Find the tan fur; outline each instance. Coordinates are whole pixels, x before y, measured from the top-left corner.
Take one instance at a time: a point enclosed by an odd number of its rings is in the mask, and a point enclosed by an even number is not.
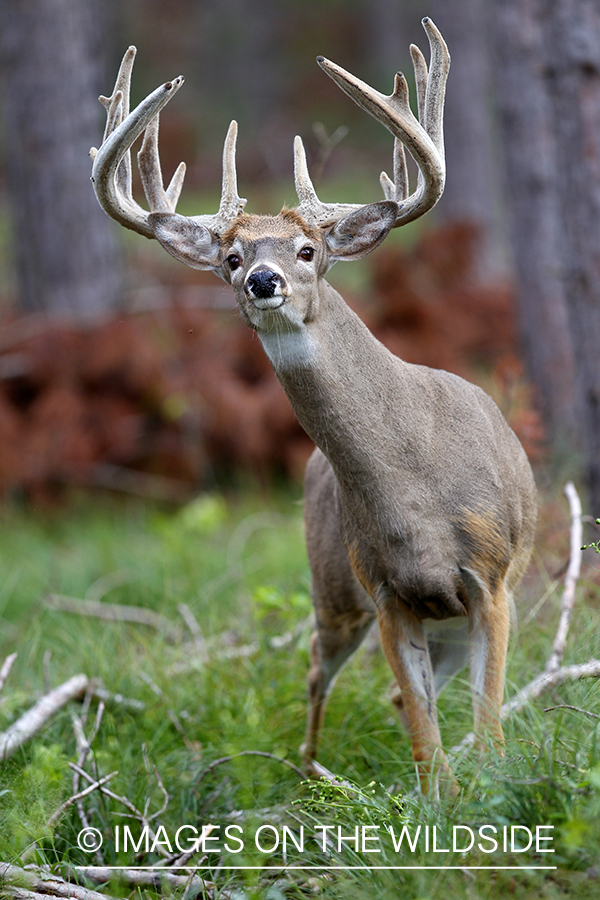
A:
[[[428,17],[422,20],[432,49],[429,72],[420,51],[412,50],[418,94],[426,97],[427,121],[418,121],[411,112],[405,80],[398,75],[392,98],[384,96],[322,57],[318,62],[349,95],[395,135],[396,170],[400,172],[405,141],[421,170],[417,189],[407,197],[401,176],[396,184],[383,178],[385,201],[364,205],[321,203],[311,183],[301,139],[295,140],[295,178],[300,207],[270,217],[242,213],[245,202],[238,195],[235,168],[236,122],[231,123],[225,142],[222,198],[217,214],[188,218],[174,212],[184,172],[181,166],[166,191],[159,176],[157,114],[184,79],[170,81],[130,113],[120,128],[121,142],[105,141],[95,156],[92,182],[102,207],[122,224],[158,241],[171,255],[194,268],[211,270],[232,285],[242,318],[257,333],[302,426],[318,445],[307,467],[305,483],[306,533],[317,627],[311,643],[310,705],[303,756],[308,769],[314,759],[327,695],[339,671],[377,618],[383,648],[400,691],[393,699],[410,732],[413,756],[424,789],[457,789],[442,749],[435,698],[455,673],[470,662],[475,728],[502,744],[500,713],[509,622],[507,593],[517,585],[530,555],[536,519],[536,493],[531,469],[520,444],[491,399],[484,392],[452,374],[405,363],[381,345],[323,277],[333,262],[360,258],[380,244],[392,228],[418,218],[439,201],[445,182],[442,118],[449,55],[440,33]],[[117,181],[120,159],[145,128],[146,133],[139,166],[151,213],[131,201],[129,173]],[[131,47],[124,59],[109,107],[128,89],[134,52]],[[113,115],[108,134],[119,122]]]

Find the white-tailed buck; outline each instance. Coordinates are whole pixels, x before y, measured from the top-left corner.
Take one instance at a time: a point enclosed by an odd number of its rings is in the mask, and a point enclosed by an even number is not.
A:
[[[418,119],[411,113],[406,79],[398,73],[391,96],[383,95],[328,60],[318,57],[319,64],[354,101],[394,134],[394,179],[381,175],[385,200],[365,205],[322,203],[309,177],[301,138],[295,138],[295,181],[300,205],[275,216],[248,215],[238,194],[235,166],[236,122],[231,123],[224,147],[222,197],[217,214],[186,217],[174,212],[186,169],[181,163],[167,189],[163,187],[158,151],[158,114],[184,82],[182,76],[164,84],[129,113],[129,90],[135,47],[126,52],[111,98],[101,98],[109,116],[101,149],[92,149],[94,190],[103,209],[121,224],[159,242],[172,255],[193,268],[212,270],[233,287],[242,318],[256,331],[300,421],[317,446],[306,468],[305,519],[317,628],[312,640],[312,664],[308,678],[310,705],[304,755],[308,768],[315,755],[326,698],[340,667],[358,647],[374,619],[378,621],[383,649],[398,686],[394,701],[410,733],[413,754],[424,789],[440,781],[456,788],[441,746],[435,698],[450,678],[469,662],[476,733],[502,745],[500,715],[509,627],[509,594],[521,577],[530,556],[536,517],[536,492],[530,466],[520,443],[487,393],[453,374],[403,362],[381,345],[323,277],[334,261],[358,259],[379,245],[391,229],[420,217],[435,205],[444,188],[443,107],[449,56],[444,40],[430,19],[422,20],[432,49],[429,70],[419,48],[411,46],[417,89]],[[149,213],[132,198],[130,147],[144,133],[138,161]],[[409,195],[404,147],[420,169],[415,191]]]

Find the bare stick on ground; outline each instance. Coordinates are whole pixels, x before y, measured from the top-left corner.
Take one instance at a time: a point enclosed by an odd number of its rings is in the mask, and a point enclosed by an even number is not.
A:
[[[155,611],[142,607],[102,602],[94,600],[85,600],[58,594],[49,594],[45,600],[45,605],[53,610],[106,620],[128,622],[148,626],[165,635],[171,634],[174,626],[170,620]]]
[[[10,672],[13,665],[16,659],[18,654],[16,652],[9,655],[4,661],[0,670],[0,692],[5,684]]]
[[[0,734],[0,761],[8,759],[29,739],[35,734],[62,708],[70,701],[84,695],[90,681],[86,675],[78,674],[41,697],[34,706],[25,713],[12,725],[4,732]]]
[[[86,788],[73,795],[66,800],[61,805],[52,815],[49,820],[48,825],[53,826],[68,808],[101,787],[118,774],[116,770],[91,784]]]
[[[298,767],[293,763],[286,759],[265,751],[250,750],[246,750],[238,753],[223,757],[216,760],[208,766],[198,775],[194,781],[196,787],[210,773],[218,766],[234,759],[246,756],[257,756],[274,760],[281,763],[294,771],[304,780],[306,780],[306,774]]]
[[[570,546],[570,555],[569,564],[565,579],[565,585],[561,605],[561,615],[551,654],[546,665],[546,672],[552,672],[558,669],[563,657],[575,600],[575,591],[581,568],[582,552],[582,509],[580,499],[572,482],[568,482],[565,488],[565,493],[569,502],[571,517]]]

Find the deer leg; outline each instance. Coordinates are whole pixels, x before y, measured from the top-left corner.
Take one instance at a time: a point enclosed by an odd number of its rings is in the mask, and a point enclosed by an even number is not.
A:
[[[365,637],[374,619],[374,615],[363,611],[358,616],[333,618],[327,622],[319,622],[316,631],[312,634],[310,647],[311,665],[308,676],[309,707],[306,734],[301,750],[305,765],[309,771],[316,754],[327,698],[343,665],[358,648]]]
[[[472,602],[469,615],[470,623],[470,672],[474,717],[474,732],[480,741],[486,734],[490,736],[497,748],[501,751],[504,741],[500,715],[504,692],[504,675],[509,633],[510,617],[508,598],[505,585],[501,582],[494,593],[482,588],[478,604]]]
[[[411,739],[413,755],[423,792],[428,794],[431,789],[436,795],[441,785],[452,793],[456,793],[458,789],[445,755],[442,749],[436,709],[434,675],[424,625],[411,614],[386,604],[378,604],[378,617],[382,647],[394,674],[402,696],[401,718],[406,722]]]
[[[427,633],[427,640],[433,673],[435,696],[439,697],[446,686],[458,672],[468,664],[469,660],[468,646],[469,640],[469,626],[467,620],[461,620],[461,624],[457,627],[441,627]],[[404,727],[409,729],[401,690],[395,682],[392,688],[391,699]]]

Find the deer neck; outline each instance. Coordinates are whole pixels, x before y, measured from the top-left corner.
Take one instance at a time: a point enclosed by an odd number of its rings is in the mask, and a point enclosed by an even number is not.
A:
[[[323,281],[320,285],[318,312],[314,318],[302,323],[296,328],[259,332],[261,341],[301,425],[329,460],[340,483],[355,490],[363,480],[372,486],[375,470],[386,466],[386,452],[391,443],[388,432],[397,432],[402,415],[397,403],[399,382],[403,378],[406,364],[390,353],[372,334],[331,285]]]

